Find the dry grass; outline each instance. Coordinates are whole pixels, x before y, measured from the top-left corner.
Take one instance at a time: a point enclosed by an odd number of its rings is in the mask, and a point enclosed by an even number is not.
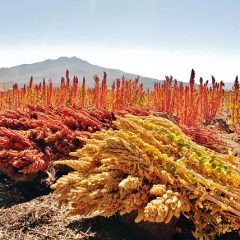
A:
[[[95,234],[90,232],[90,230],[84,232],[71,227],[71,223],[77,220],[82,220],[80,219],[67,219],[66,216],[67,209],[63,208],[59,209],[56,203],[52,194],[47,195],[39,197],[28,202],[15,205],[9,208],[3,209],[5,208],[0,209],[0,239],[3,240],[9,239],[7,240],[40,240],[53,239],[58,240],[60,239],[65,240],[86,239]]]
[[[126,232],[126,226],[121,223],[118,218],[114,217],[109,219],[101,217],[83,219],[80,217],[66,218],[67,208],[59,208],[56,203],[53,196],[45,186],[45,188],[39,185],[33,184],[14,183],[11,179],[0,173],[0,240],[49,240],[56,239],[58,240],[73,239],[116,240],[129,240],[138,239],[128,229]]]

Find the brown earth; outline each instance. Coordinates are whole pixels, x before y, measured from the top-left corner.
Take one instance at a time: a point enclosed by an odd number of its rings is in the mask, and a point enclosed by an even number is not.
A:
[[[133,222],[134,216],[130,215],[124,217],[116,216],[110,218],[96,217],[83,218],[79,217],[66,217],[68,209],[65,207],[58,207],[53,194],[45,187],[37,187],[33,184],[16,184],[2,174],[0,174],[0,240],[72,240],[81,239],[104,240],[157,240],[192,240],[191,230],[194,228],[192,224],[182,217],[178,220],[173,220],[170,225],[166,226],[159,224],[144,223],[136,224]],[[223,236],[218,240],[236,240],[240,239],[237,233]],[[181,230],[181,234],[176,231],[177,228]]]

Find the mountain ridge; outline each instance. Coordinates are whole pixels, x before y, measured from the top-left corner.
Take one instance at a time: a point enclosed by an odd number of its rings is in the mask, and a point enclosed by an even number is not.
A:
[[[59,85],[61,77],[66,75],[65,74],[66,69],[68,69],[71,77],[76,76],[80,79],[85,77],[87,85],[91,87],[94,83],[93,78],[94,75],[98,75],[101,78],[106,71],[108,83],[110,86],[115,79],[120,78],[124,75],[126,79],[133,79],[139,75],[137,74],[129,73],[118,69],[114,69],[103,67],[89,63],[89,62],[73,56],[74,57],[61,57],[57,59],[47,59],[43,61],[30,64],[22,64],[17,66],[5,68],[0,68],[0,82],[4,82],[10,87],[13,83],[17,83],[21,86],[29,81],[30,77],[33,76],[34,82],[38,83],[43,80],[44,77],[47,80],[51,79],[55,85]],[[143,82],[145,88],[152,88],[155,81],[156,82],[163,82],[160,80],[143,76],[139,76],[141,82]]]
[[[161,83],[164,81],[158,79],[142,76],[138,74],[131,73],[125,72],[119,69],[109,68],[103,67],[98,65],[92,64],[75,56],[71,57],[65,57],[63,56],[56,59],[47,59],[40,62],[36,62],[28,64],[23,64],[11,67],[6,67],[0,68],[0,83],[4,81],[9,89],[14,83],[18,83],[20,87],[29,82],[28,81],[32,75],[35,83],[40,83],[44,78],[47,80],[52,79],[54,85],[59,85],[61,77],[65,76],[66,69],[68,69],[71,77],[76,76],[81,80],[84,76],[88,86],[92,87],[94,84],[93,76],[97,75],[101,78],[104,72],[108,73],[107,74],[107,80],[110,87],[112,82],[124,75],[126,79],[133,79],[138,76],[140,81],[144,84],[145,89],[149,88],[152,89],[155,82]],[[233,84],[232,82],[225,82],[225,89],[230,90]],[[184,83],[185,86],[188,83]]]

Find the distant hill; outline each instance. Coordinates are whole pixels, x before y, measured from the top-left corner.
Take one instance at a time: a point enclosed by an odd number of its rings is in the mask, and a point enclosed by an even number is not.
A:
[[[225,82],[224,85],[225,83],[224,89],[227,90],[231,90],[233,86],[234,82]]]
[[[5,83],[9,89],[14,83],[18,83],[21,87],[28,82],[31,76],[33,76],[34,82],[38,83],[43,80],[44,77],[47,80],[51,79],[55,85],[59,85],[61,77],[65,75],[66,68],[70,71],[70,75],[72,78],[75,74],[81,81],[84,76],[88,85],[88,86],[92,87],[94,83],[93,78],[94,75],[98,75],[100,78],[103,76],[103,72],[107,72],[107,80],[109,85],[111,85],[113,81],[120,77],[120,80],[124,74],[126,79],[133,79],[139,75],[125,72],[117,69],[112,69],[99,66],[91,64],[88,62],[76,57],[60,57],[60,58],[52,60],[49,59],[44,61],[31,64],[24,64],[8,68],[0,68],[0,83]],[[155,82],[163,82],[163,80],[155,79],[143,76],[140,76],[140,80],[144,85],[145,89],[152,88]],[[231,90],[233,83],[229,82],[225,82],[225,90]],[[188,85],[185,82],[184,85]]]
[[[30,64],[25,64],[13,67],[7,68],[0,68],[0,82],[5,82],[9,88],[16,82],[21,86],[29,81],[31,75],[33,76],[34,82],[39,82],[43,80],[44,77],[47,81],[51,78],[55,85],[60,84],[60,78],[65,75],[66,68],[70,71],[70,75],[72,78],[75,74],[81,81],[84,76],[89,87],[94,85],[93,76],[97,74],[100,78],[103,76],[103,72],[107,73],[108,84],[111,84],[115,80],[122,77],[124,75],[126,79],[133,79],[139,75],[135,74],[127,73],[117,69],[112,69],[106,68],[88,63],[88,62],[75,57],[67,58],[69,57],[61,57],[55,60],[46,60],[41,62]],[[159,80],[146,77],[140,76],[140,80],[144,85],[145,88],[152,88],[155,81],[156,82],[162,82]]]

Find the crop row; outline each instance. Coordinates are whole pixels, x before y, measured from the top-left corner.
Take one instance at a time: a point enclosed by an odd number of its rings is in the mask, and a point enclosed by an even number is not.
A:
[[[169,115],[176,117],[179,123],[184,124],[188,126],[192,126],[209,122],[216,118],[227,105],[236,119],[239,112],[232,106],[239,105],[238,100],[235,95],[239,96],[239,92],[233,91],[234,96],[230,97],[231,103],[227,104],[225,95],[223,82],[217,83],[213,76],[211,84],[207,81],[205,83],[201,77],[200,83],[196,85],[195,78],[195,72],[192,70],[189,83],[184,85],[184,84],[175,80],[171,76],[166,78],[163,82],[155,83],[152,89],[146,89],[137,76],[135,80],[117,79],[110,87],[107,83],[107,76],[105,72],[101,81],[98,76],[94,75],[94,87],[88,87],[84,78],[81,82],[75,75],[72,80],[67,69],[65,78],[62,78],[59,87],[53,85],[51,79],[47,84],[45,80],[38,84],[34,84],[33,78],[31,78],[29,84],[22,87],[15,83],[11,90],[0,93],[0,108],[2,111],[6,109],[24,109],[29,103],[55,107],[58,106],[76,106],[82,109],[92,107],[98,108],[100,107],[112,111],[118,110],[118,111],[130,108],[138,108],[167,113]],[[236,120],[233,120],[233,124],[236,124]]]

